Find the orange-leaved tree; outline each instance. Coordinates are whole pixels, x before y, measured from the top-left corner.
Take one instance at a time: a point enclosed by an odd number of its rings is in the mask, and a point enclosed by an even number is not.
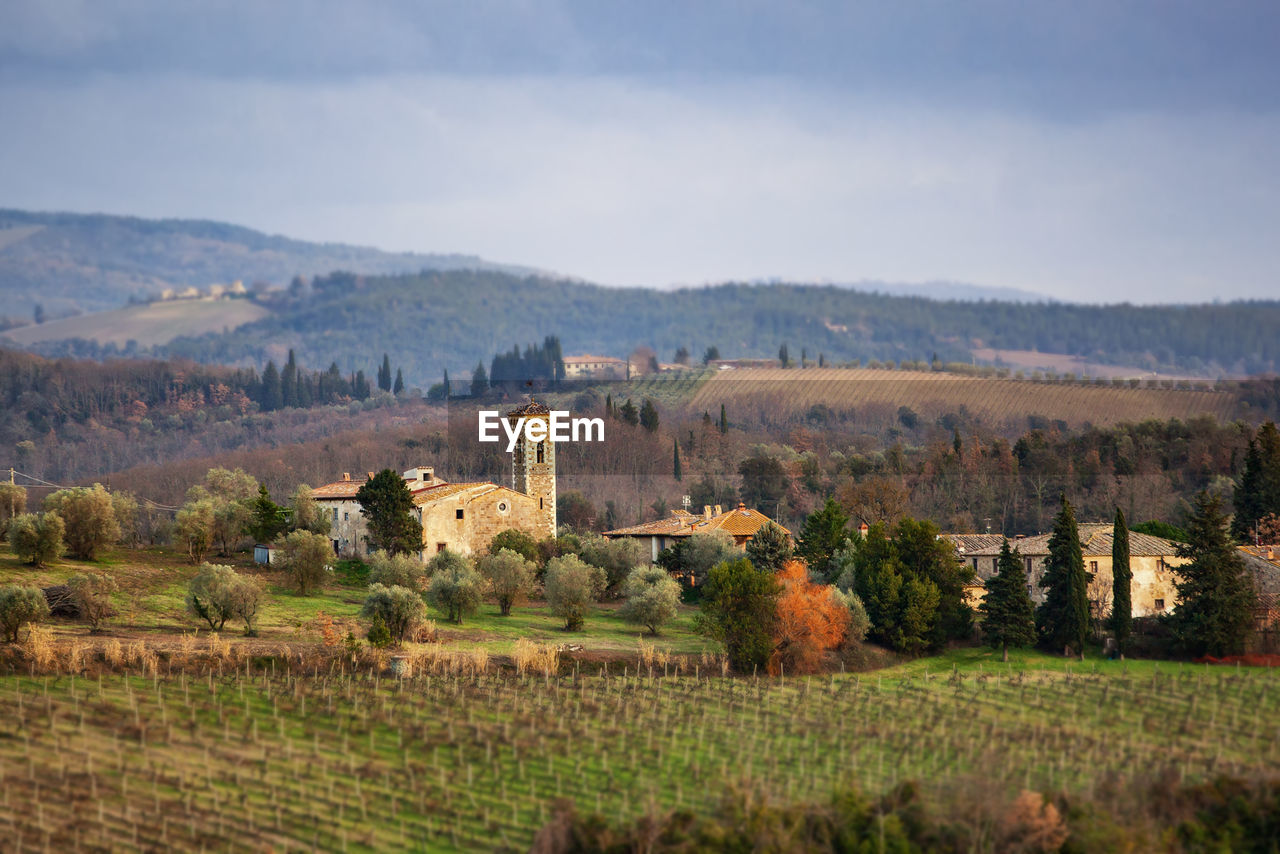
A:
[[[771,673],[803,673],[817,670],[823,653],[838,646],[842,642],[849,627],[850,617],[848,608],[832,596],[830,588],[810,581],[806,564],[799,560],[792,560],[785,563],[776,576],[784,589],[777,601],[774,639],[776,647],[768,665]]]

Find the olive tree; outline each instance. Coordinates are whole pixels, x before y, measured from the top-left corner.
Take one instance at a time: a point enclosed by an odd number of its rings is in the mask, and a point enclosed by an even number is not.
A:
[[[623,584],[634,567],[649,563],[646,547],[638,540],[628,537],[610,539],[599,536],[590,536],[582,539],[580,555],[583,561],[604,570],[606,576],[608,589],[615,590]]]
[[[7,538],[9,524],[13,518],[25,512],[27,504],[27,490],[18,484],[0,483],[0,542]]]
[[[38,622],[49,616],[49,607],[43,592],[37,587],[14,584],[0,585],[0,627],[7,641],[17,643],[19,632],[24,625]]]
[[[298,529],[277,540],[277,561],[291,582],[301,595],[307,595],[323,586],[326,569],[334,555],[331,541],[325,536]]]
[[[425,606],[419,594],[413,590],[399,585],[388,586],[377,583],[371,585],[361,611],[361,616],[367,619],[380,619],[394,641],[398,643],[404,639],[414,627],[421,623],[425,615]]]
[[[392,555],[383,550],[378,550],[371,555],[368,562],[370,568],[369,577],[370,584],[380,584],[387,587],[398,586],[418,592],[422,591],[425,572],[423,564],[417,559],[405,554]]]
[[[212,631],[220,631],[225,623],[236,616],[234,591],[239,577],[231,566],[205,563],[188,584],[186,603],[188,612],[207,623]]]
[[[470,560],[447,549],[435,555],[429,565],[431,576],[425,595],[430,604],[441,612],[452,622],[461,624],[465,616],[472,614],[477,610],[481,597],[483,582]]]
[[[658,635],[661,627],[676,616],[681,591],[680,586],[664,568],[653,566],[638,566],[631,570],[623,585],[624,603],[619,613],[625,621],[646,626],[652,635]]]
[[[99,631],[102,622],[114,613],[110,600],[110,594],[116,591],[118,587],[112,575],[101,573],[83,573],[72,576],[67,583],[70,596],[81,618],[88,622],[93,633]]]
[[[587,613],[593,601],[603,593],[607,584],[605,572],[598,567],[586,563],[574,554],[551,559],[547,564],[544,581],[544,596],[553,613],[565,620],[565,630],[578,630],[582,628]]]
[[[173,528],[173,543],[184,548],[193,564],[200,563],[213,545],[215,525],[215,506],[211,499],[204,499],[193,502],[189,502],[177,512]]]
[[[63,534],[65,530],[64,521],[54,512],[45,512],[41,514],[20,514],[11,520],[8,532],[10,542],[14,552],[27,563],[33,566],[40,567],[61,556],[64,550]]]
[[[523,600],[529,593],[533,585],[536,569],[536,564],[515,551],[502,547],[494,554],[486,555],[480,558],[477,565],[479,572],[487,581],[490,594],[498,605],[502,616],[509,616],[513,605]]]
[[[44,503],[45,510],[57,513],[62,519],[65,526],[64,538],[68,554],[79,560],[93,561],[102,549],[115,543],[120,537],[120,528],[111,495],[101,484],[95,484],[91,487],[58,490],[47,497]]]

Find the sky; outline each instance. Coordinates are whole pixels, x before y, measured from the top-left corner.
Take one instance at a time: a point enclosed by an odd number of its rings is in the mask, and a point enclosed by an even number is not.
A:
[[[852,2],[471,0],[467,2],[155,0],[0,0],[0,207],[224,220],[291,237],[411,251],[468,253],[616,285],[694,285],[731,280],[961,282],[1089,302],[1179,302],[1280,297],[1280,4],[1265,2],[946,0]]]

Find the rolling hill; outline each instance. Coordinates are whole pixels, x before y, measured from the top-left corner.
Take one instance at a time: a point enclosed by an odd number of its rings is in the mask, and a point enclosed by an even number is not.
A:
[[[241,280],[247,285],[260,281],[283,287],[296,275],[311,276],[344,269],[362,273],[416,272],[425,269],[492,268],[524,273],[528,269],[491,264],[471,255],[392,253],[370,248],[329,243],[319,244],[265,234],[243,227],[210,221],[169,219],[155,220],[98,214],[42,213],[0,209],[0,315],[28,320],[39,303],[49,317],[119,308],[129,299],[154,296],[167,287],[204,286]]]

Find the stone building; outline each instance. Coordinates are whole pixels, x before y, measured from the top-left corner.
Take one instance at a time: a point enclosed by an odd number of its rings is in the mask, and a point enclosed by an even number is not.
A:
[[[413,499],[414,515],[423,527],[422,546],[418,556],[425,562],[444,548],[463,554],[483,554],[495,534],[510,528],[521,530],[539,540],[556,535],[556,479],[554,445],[551,441],[532,441],[523,432],[512,457],[512,487],[483,482],[451,483],[435,476],[433,467],[420,466],[401,473]],[[311,496],[330,518],[330,536],[336,553],[347,557],[368,555],[367,527],[355,494],[374,473],[370,472],[356,479],[346,472],[341,480],[314,489]],[[508,413],[508,420],[529,419],[549,421],[549,409],[533,401]]]
[[[603,536],[607,538],[631,538],[639,540],[647,546],[652,560],[656,561],[660,552],[674,545],[677,540],[700,533],[721,532],[731,537],[736,547],[743,550],[758,530],[772,520],[765,515],[740,503],[736,507],[724,512],[721,506],[705,506],[701,515],[695,515],[680,509],[671,517],[631,527],[604,532]],[[790,537],[790,530],[783,529]]]
[[[1187,561],[1176,556],[1176,544],[1167,539],[1130,531],[1130,554],[1132,614],[1136,617],[1157,615],[1173,610],[1176,598],[1175,578],[1172,569]],[[1111,523],[1083,523],[1078,526],[1085,568],[1094,578],[1089,590],[1090,605],[1097,612],[1108,613],[1111,605],[1113,527]],[[952,543],[960,560],[970,565],[981,582],[995,574],[1003,536],[987,534],[942,534],[943,538]],[[1047,565],[1049,533],[1035,536],[1012,538],[1009,545],[1019,551],[1028,575],[1029,589],[1033,602],[1038,605],[1044,601],[1046,590],[1039,586]],[[976,598],[981,599],[980,588]]]

